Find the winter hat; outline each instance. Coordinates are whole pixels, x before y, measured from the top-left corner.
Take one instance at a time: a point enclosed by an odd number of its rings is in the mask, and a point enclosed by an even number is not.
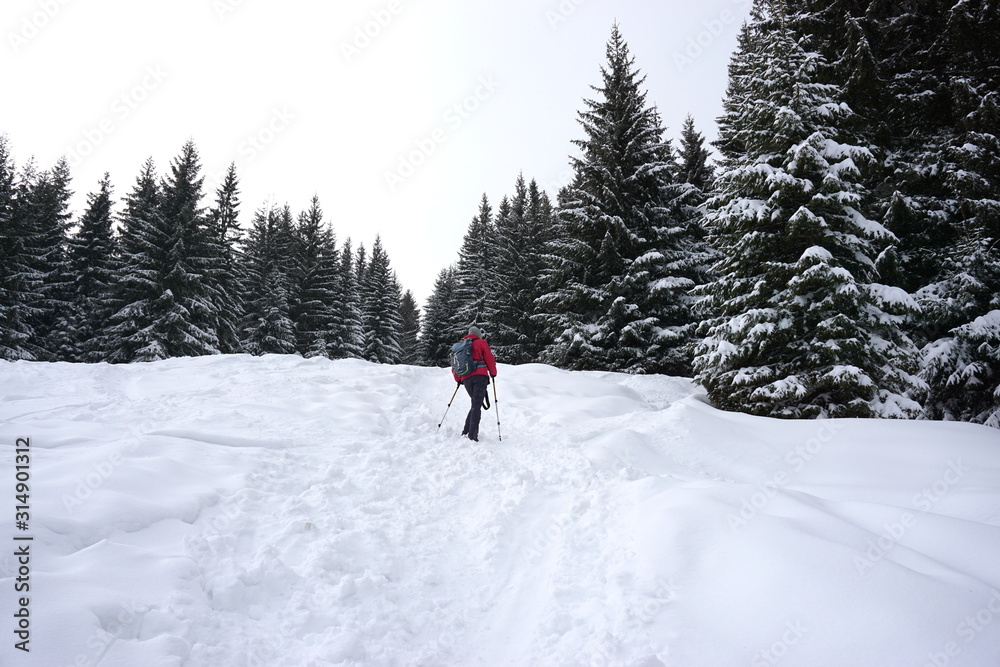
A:
[[[482,332],[480,328],[475,325],[471,325],[468,331],[469,335],[474,335],[478,337],[482,337]]]

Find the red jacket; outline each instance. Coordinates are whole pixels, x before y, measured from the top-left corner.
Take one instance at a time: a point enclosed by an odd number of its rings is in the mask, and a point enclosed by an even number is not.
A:
[[[486,341],[470,333],[462,339],[472,339],[472,355],[473,361],[481,361],[485,363],[485,367],[478,368],[467,377],[474,375],[484,375],[497,376],[497,371],[495,357]],[[452,372],[456,381],[461,380]]]

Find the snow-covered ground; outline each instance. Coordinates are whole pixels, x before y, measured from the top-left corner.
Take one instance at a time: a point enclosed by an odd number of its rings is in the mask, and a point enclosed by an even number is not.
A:
[[[500,441],[494,409],[485,413],[480,444],[457,436],[469,401],[463,390],[438,430],[454,384],[445,370],[290,357],[222,356],[129,365],[0,363],[0,661],[3,665],[76,666],[432,665],[923,666],[1000,664],[1000,431],[968,424],[862,420],[782,421],[718,412],[685,379],[565,372],[541,365],[499,366]],[[19,540],[30,534],[30,655],[17,650]],[[30,437],[30,530],[15,530],[15,444]]]

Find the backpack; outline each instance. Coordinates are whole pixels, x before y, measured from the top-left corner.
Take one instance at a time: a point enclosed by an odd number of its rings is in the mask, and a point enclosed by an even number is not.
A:
[[[472,357],[472,338],[464,338],[451,347],[450,356],[451,367],[455,375],[461,380],[469,376],[476,370],[485,366],[484,361],[474,361]]]

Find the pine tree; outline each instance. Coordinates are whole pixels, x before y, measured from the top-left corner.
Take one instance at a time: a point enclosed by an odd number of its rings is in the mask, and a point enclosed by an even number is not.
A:
[[[236,170],[235,163],[231,163],[222,182],[216,190],[216,199],[214,205],[208,210],[208,225],[213,237],[217,238],[225,247],[232,248],[239,244],[242,234],[238,219],[241,202],[240,201],[239,180]]]
[[[460,327],[456,328],[454,315],[458,305],[456,268],[452,266],[442,270],[438,275],[424,311],[420,340],[421,356],[429,366],[447,366],[450,346],[465,334]]]
[[[539,299],[540,317],[555,342],[544,352],[543,359],[566,368],[678,373],[689,372],[688,344],[693,332],[690,291],[699,280],[690,253],[698,253],[698,236],[680,220],[680,202],[684,190],[672,181],[676,168],[669,142],[664,141],[658,110],[647,104],[640,74],[616,24],[607,46],[607,66],[601,68],[603,86],[593,88],[601,95],[599,100],[584,100],[588,110],[579,113],[587,138],[573,142],[582,150],[582,156],[573,159],[574,181],[563,194],[557,222],[562,228],[550,248],[556,264],[547,273],[553,290]]]
[[[363,358],[369,361],[387,364],[399,364],[404,354],[400,344],[402,325],[400,314],[401,291],[395,274],[391,268],[389,259],[382,245],[380,237],[377,236],[373,246],[370,260],[365,265],[362,287],[363,299],[364,347]]]
[[[681,134],[681,145],[679,153],[679,168],[676,181],[692,186],[696,192],[694,199],[691,203],[696,206],[704,202],[704,193],[710,190],[712,186],[714,173],[712,166],[708,161],[710,154],[708,150],[704,145],[704,137],[695,129],[693,117],[689,114],[685,119]]]
[[[518,176],[514,202],[507,196],[502,197],[494,216],[494,230],[492,235],[496,244],[492,251],[494,266],[490,276],[482,286],[482,303],[489,306],[490,318],[488,322],[480,321],[480,326],[490,331],[490,344],[494,353],[509,361],[519,339],[510,291],[516,279],[517,267],[511,260],[513,254],[511,248],[517,245],[523,224],[526,200],[526,186],[522,176]],[[456,326],[460,326],[462,322],[456,322]]]
[[[0,263],[0,359],[15,360],[28,360],[35,359],[29,344],[34,332],[29,322],[29,310],[33,301],[29,283],[30,272],[26,243],[28,233],[18,209],[18,187],[15,167],[6,136],[0,134],[0,255],[3,259]]]
[[[361,300],[359,301],[362,311],[364,307],[364,293],[368,264],[367,252],[364,244],[359,244],[358,248],[355,254],[354,261],[354,270]]]
[[[552,216],[551,205],[546,194],[540,191],[535,180],[527,184],[520,174],[515,184],[515,193],[512,199],[503,198],[496,215],[496,236],[497,240],[496,267],[489,282],[488,302],[492,305],[493,315],[488,327],[492,330],[491,344],[496,354],[506,362],[515,364],[535,361],[547,342],[544,338],[544,330],[535,317],[535,301],[541,294],[539,277],[543,270],[546,247],[551,238]]]
[[[680,154],[677,179],[682,191],[679,201],[680,207],[680,217],[695,243],[685,259],[689,262],[689,269],[697,278],[696,282],[701,285],[707,284],[713,280],[712,267],[721,257],[707,241],[708,232],[705,228],[705,205],[714,186],[715,177],[714,166],[708,163],[709,152],[704,146],[704,138],[694,127],[693,118],[688,114],[682,129]]]
[[[879,258],[878,267],[885,280],[916,294],[924,313],[913,318],[909,330],[919,344],[930,342],[966,320],[959,316],[940,318],[944,310],[935,301],[954,270],[953,252],[956,240],[964,238],[969,209],[964,201],[968,184],[981,176],[962,162],[963,146],[975,146],[972,153],[984,156],[975,139],[968,144],[960,128],[988,94],[996,89],[996,81],[980,63],[990,62],[990,43],[996,59],[997,47],[989,26],[1000,27],[996,13],[974,3],[949,3],[931,1],[916,3],[874,3],[861,17],[848,20],[848,31],[862,36],[864,66],[859,68],[854,46],[837,47],[847,52],[840,59],[863,74],[868,85],[858,86],[858,74],[850,74],[846,65],[839,77],[862,91],[850,98],[870,124],[867,134],[874,137],[886,164],[870,187],[877,195],[875,211],[899,241]]]
[[[115,264],[116,280],[109,303],[112,314],[109,325],[100,340],[100,349],[105,359],[115,362],[150,361],[169,357],[162,343],[159,327],[158,306],[163,293],[163,275],[168,257],[169,232],[160,211],[161,191],[152,158],[146,160],[131,192],[126,196],[121,221],[121,232],[119,242],[119,256]]]
[[[472,220],[460,248],[456,274],[458,307],[454,314],[452,328],[457,331],[474,324],[485,326],[494,321],[494,305],[488,298],[490,287],[495,278],[497,239],[496,227],[494,223],[492,207],[489,202],[487,196],[483,193],[478,214]]]
[[[97,362],[104,360],[104,351],[100,342],[111,315],[112,294],[116,280],[115,265],[115,244],[112,228],[112,207],[110,175],[105,173],[96,192],[88,195],[86,208],[79,221],[77,232],[71,239],[69,245],[70,259],[74,281],[72,289],[72,306],[63,321],[68,333],[72,348],[65,351],[63,356],[74,361]]]
[[[291,254],[293,229],[290,210],[286,205],[280,212],[270,205],[265,205],[255,213],[243,250],[244,264],[243,272],[246,278],[246,312],[241,328],[243,350],[252,355],[275,354],[290,354],[295,352],[295,332],[290,310],[292,281],[287,272],[287,260]]]
[[[399,342],[402,353],[400,363],[410,365],[423,365],[423,360],[420,353],[419,333],[420,329],[420,312],[411,290],[406,290],[403,295],[400,304],[401,333]]]
[[[308,210],[301,213],[295,231],[293,249],[294,266],[289,267],[293,285],[290,316],[295,326],[297,351],[304,356],[327,356],[334,316],[335,298],[340,269],[333,229],[323,223],[323,215],[318,196],[314,195]]]
[[[213,248],[211,254],[217,264],[212,268],[217,277],[219,300],[217,304],[218,318],[217,330],[219,350],[224,353],[234,353],[240,350],[239,324],[243,317],[243,288],[239,271],[240,261],[238,248],[241,242],[243,232],[239,224],[240,195],[235,163],[231,163],[222,182],[216,190],[214,205],[208,210],[207,221],[208,235]]]
[[[340,265],[335,293],[338,297],[334,304],[332,328],[328,341],[328,356],[333,359],[348,358],[361,358],[363,351],[363,327],[360,288],[354,263],[355,257],[349,237],[340,250]]]
[[[198,155],[194,144],[188,141],[171,164],[169,175],[157,182],[153,160],[147,160],[125,204],[120,243],[121,255],[117,283],[111,303],[114,312],[102,346],[108,360],[129,362],[218,353],[219,304],[224,301],[217,269],[220,262],[200,205],[202,181]]]
[[[212,240],[201,203],[203,179],[200,175],[200,159],[193,141],[187,141],[171,164],[170,171],[161,184],[161,214],[168,231],[167,263],[162,274],[163,286],[159,307],[161,344],[168,357],[195,356],[219,353],[219,330],[221,305],[226,301],[222,288],[223,277],[219,274],[222,248]]]
[[[907,371],[914,368],[915,348],[897,328],[915,306],[906,292],[874,283],[874,257],[891,236],[880,224],[865,217],[861,169],[874,158],[868,148],[854,145],[847,131],[851,110],[838,99],[839,88],[815,82],[814,75],[823,68],[821,55],[804,51],[788,27],[783,0],[758,0],[742,33],[729,88],[734,97],[726,100],[719,144],[725,158],[707,222],[724,257],[717,267],[719,279],[702,290],[707,296],[706,309],[719,315],[704,322],[695,362],[698,380],[721,408],[779,417],[848,416],[915,416],[920,407],[906,397],[918,388]]]
[[[1000,30],[1000,9],[990,3],[955,3],[943,16],[930,51],[940,72],[936,97],[947,103],[947,117],[942,111],[936,132],[915,168],[934,169],[936,187],[919,201],[926,208],[937,208],[937,226],[943,236],[925,249],[928,265],[932,267],[931,281],[916,293],[923,310],[919,330],[926,340],[922,377],[929,383],[925,400],[928,416],[997,424],[997,381],[1000,371],[996,349],[1000,343],[995,314],[1000,305],[1000,92],[1000,47],[994,35]]]
[[[538,361],[543,351],[552,341],[547,337],[544,325],[536,316],[538,299],[543,295],[543,276],[548,265],[548,248],[556,237],[555,220],[552,204],[547,194],[540,189],[533,178],[528,185],[528,206],[522,238],[527,250],[523,257],[524,265],[519,274],[525,282],[513,289],[519,289],[520,303],[516,305],[519,315],[518,329],[521,334],[520,350],[514,353],[510,363],[515,363],[519,360],[530,362]]]
[[[942,93],[948,86],[943,69],[947,62],[935,52],[936,33],[944,26],[939,3],[929,2],[918,11],[902,8],[885,8],[889,13],[879,17],[878,25],[884,33],[881,60],[890,95],[890,103],[882,111],[894,128],[884,142],[886,179],[878,188],[886,194],[881,203],[885,224],[900,241],[885,257],[892,262],[887,266],[884,258],[878,268],[905,290],[915,293],[942,278],[941,258],[954,237],[953,223],[955,204],[944,183],[945,170],[953,167],[943,163],[942,144],[952,122]],[[913,333],[918,343],[922,344],[949,330],[947,324],[931,325],[924,317],[916,317]],[[906,42],[893,45],[889,40]]]
[[[925,408],[926,416],[933,419],[960,420],[983,423],[1000,429],[1000,309],[994,309],[966,324],[953,328],[946,337],[940,338],[923,349],[922,374],[930,389]]]
[[[60,354],[69,347],[71,334],[65,329],[62,317],[70,308],[72,278],[68,252],[70,217],[69,203],[72,193],[69,188],[71,178],[67,161],[63,158],[59,160],[53,169],[36,174],[30,165],[22,176],[19,212],[25,232],[25,245],[29,288],[33,295],[31,310],[27,311],[29,324],[35,337],[28,343],[32,354],[37,360],[61,360]]]

